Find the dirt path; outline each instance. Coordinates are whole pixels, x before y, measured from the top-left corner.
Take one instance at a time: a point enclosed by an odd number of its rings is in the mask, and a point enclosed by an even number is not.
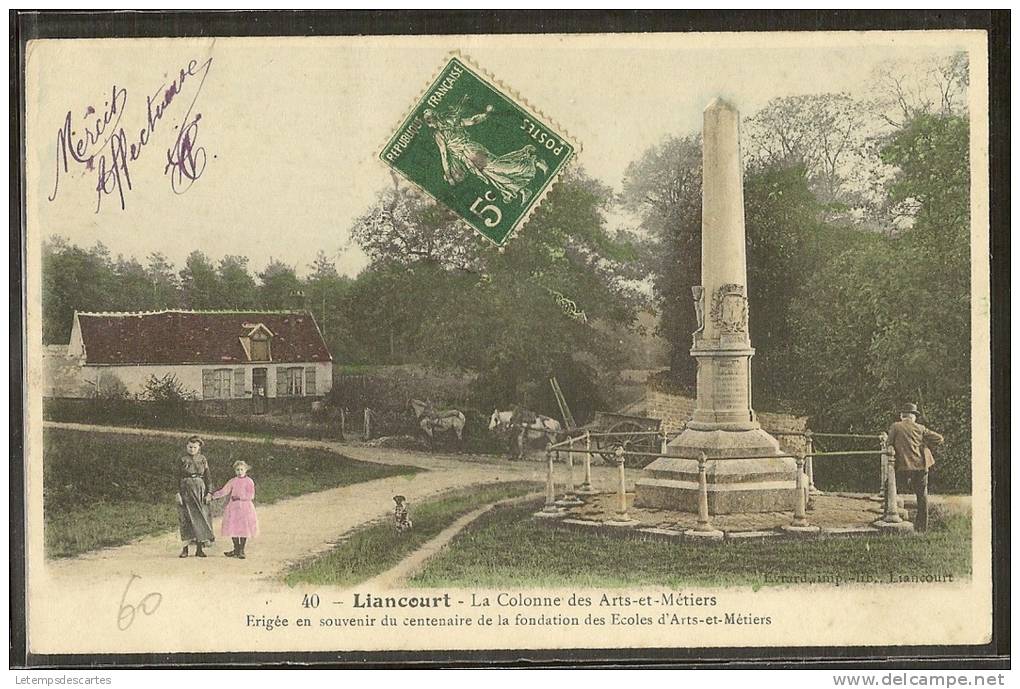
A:
[[[229,549],[229,539],[218,539],[205,559],[177,557],[181,546],[176,532],[150,536],[123,546],[95,551],[73,558],[48,561],[48,574],[79,583],[134,575],[155,577],[186,571],[190,573],[189,581],[213,580],[220,586],[279,577],[291,564],[329,549],[341,535],[365,523],[391,514],[393,494],[405,494],[413,505],[444,491],[477,485],[524,480],[545,482],[545,466],[541,463],[451,455],[434,455],[418,452],[350,445],[335,442],[292,439],[273,439],[273,445],[326,449],[360,461],[416,466],[428,470],[415,475],[384,478],[303,495],[258,508],[261,535],[249,542],[246,561],[223,557],[223,551]],[[170,437],[188,436],[185,432],[46,422],[46,427],[87,431]],[[607,467],[593,467],[593,483],[613,486],[614,471]],[[205,433],[203,437],[251,442],[250,437]],[[566,469],[557,466],[557,479],[562,480]],[[214,520],[214,529],[219,534],[219,519]]]
[[[460,533],[468,526],[480,517],[498,506],[516,504],[531,501],[541,496],[541,491],[526,495],[498,501],[474,510],[460,517],[449,526],[387,571],[365,582],[364,586],[369,589],[399,588],[430,559],[444,548]]]

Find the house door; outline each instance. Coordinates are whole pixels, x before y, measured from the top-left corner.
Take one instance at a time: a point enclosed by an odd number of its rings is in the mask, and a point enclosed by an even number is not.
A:
[[[252,372],[253,382],[253,410],[255,414],[264,414],[267,410],[267,368],[254,368]]]

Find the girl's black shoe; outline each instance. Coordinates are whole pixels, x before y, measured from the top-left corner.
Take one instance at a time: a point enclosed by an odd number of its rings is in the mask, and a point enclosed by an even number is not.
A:
[[[188,548],[189,547],[185,546],[179,555],[179,558],[187,558],[189,555]]]

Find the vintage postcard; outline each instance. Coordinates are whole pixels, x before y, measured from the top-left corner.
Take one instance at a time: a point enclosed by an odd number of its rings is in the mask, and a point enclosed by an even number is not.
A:
[[[35,654],[418,651],[632,649],[979,646],[992,635],[992,464],[990,390],[988,43],[984,31],[915,31],[81,39],[28,41],[25,61],[26,497],[28,650]]]

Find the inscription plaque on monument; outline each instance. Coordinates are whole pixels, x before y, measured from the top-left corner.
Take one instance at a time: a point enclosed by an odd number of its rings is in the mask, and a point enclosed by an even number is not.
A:
[[[733,359],[722,359],[715,362],[714,395],[716,408],[738,408],[746,405],[746,380],[744,375],[744,368],[739,360]]]

